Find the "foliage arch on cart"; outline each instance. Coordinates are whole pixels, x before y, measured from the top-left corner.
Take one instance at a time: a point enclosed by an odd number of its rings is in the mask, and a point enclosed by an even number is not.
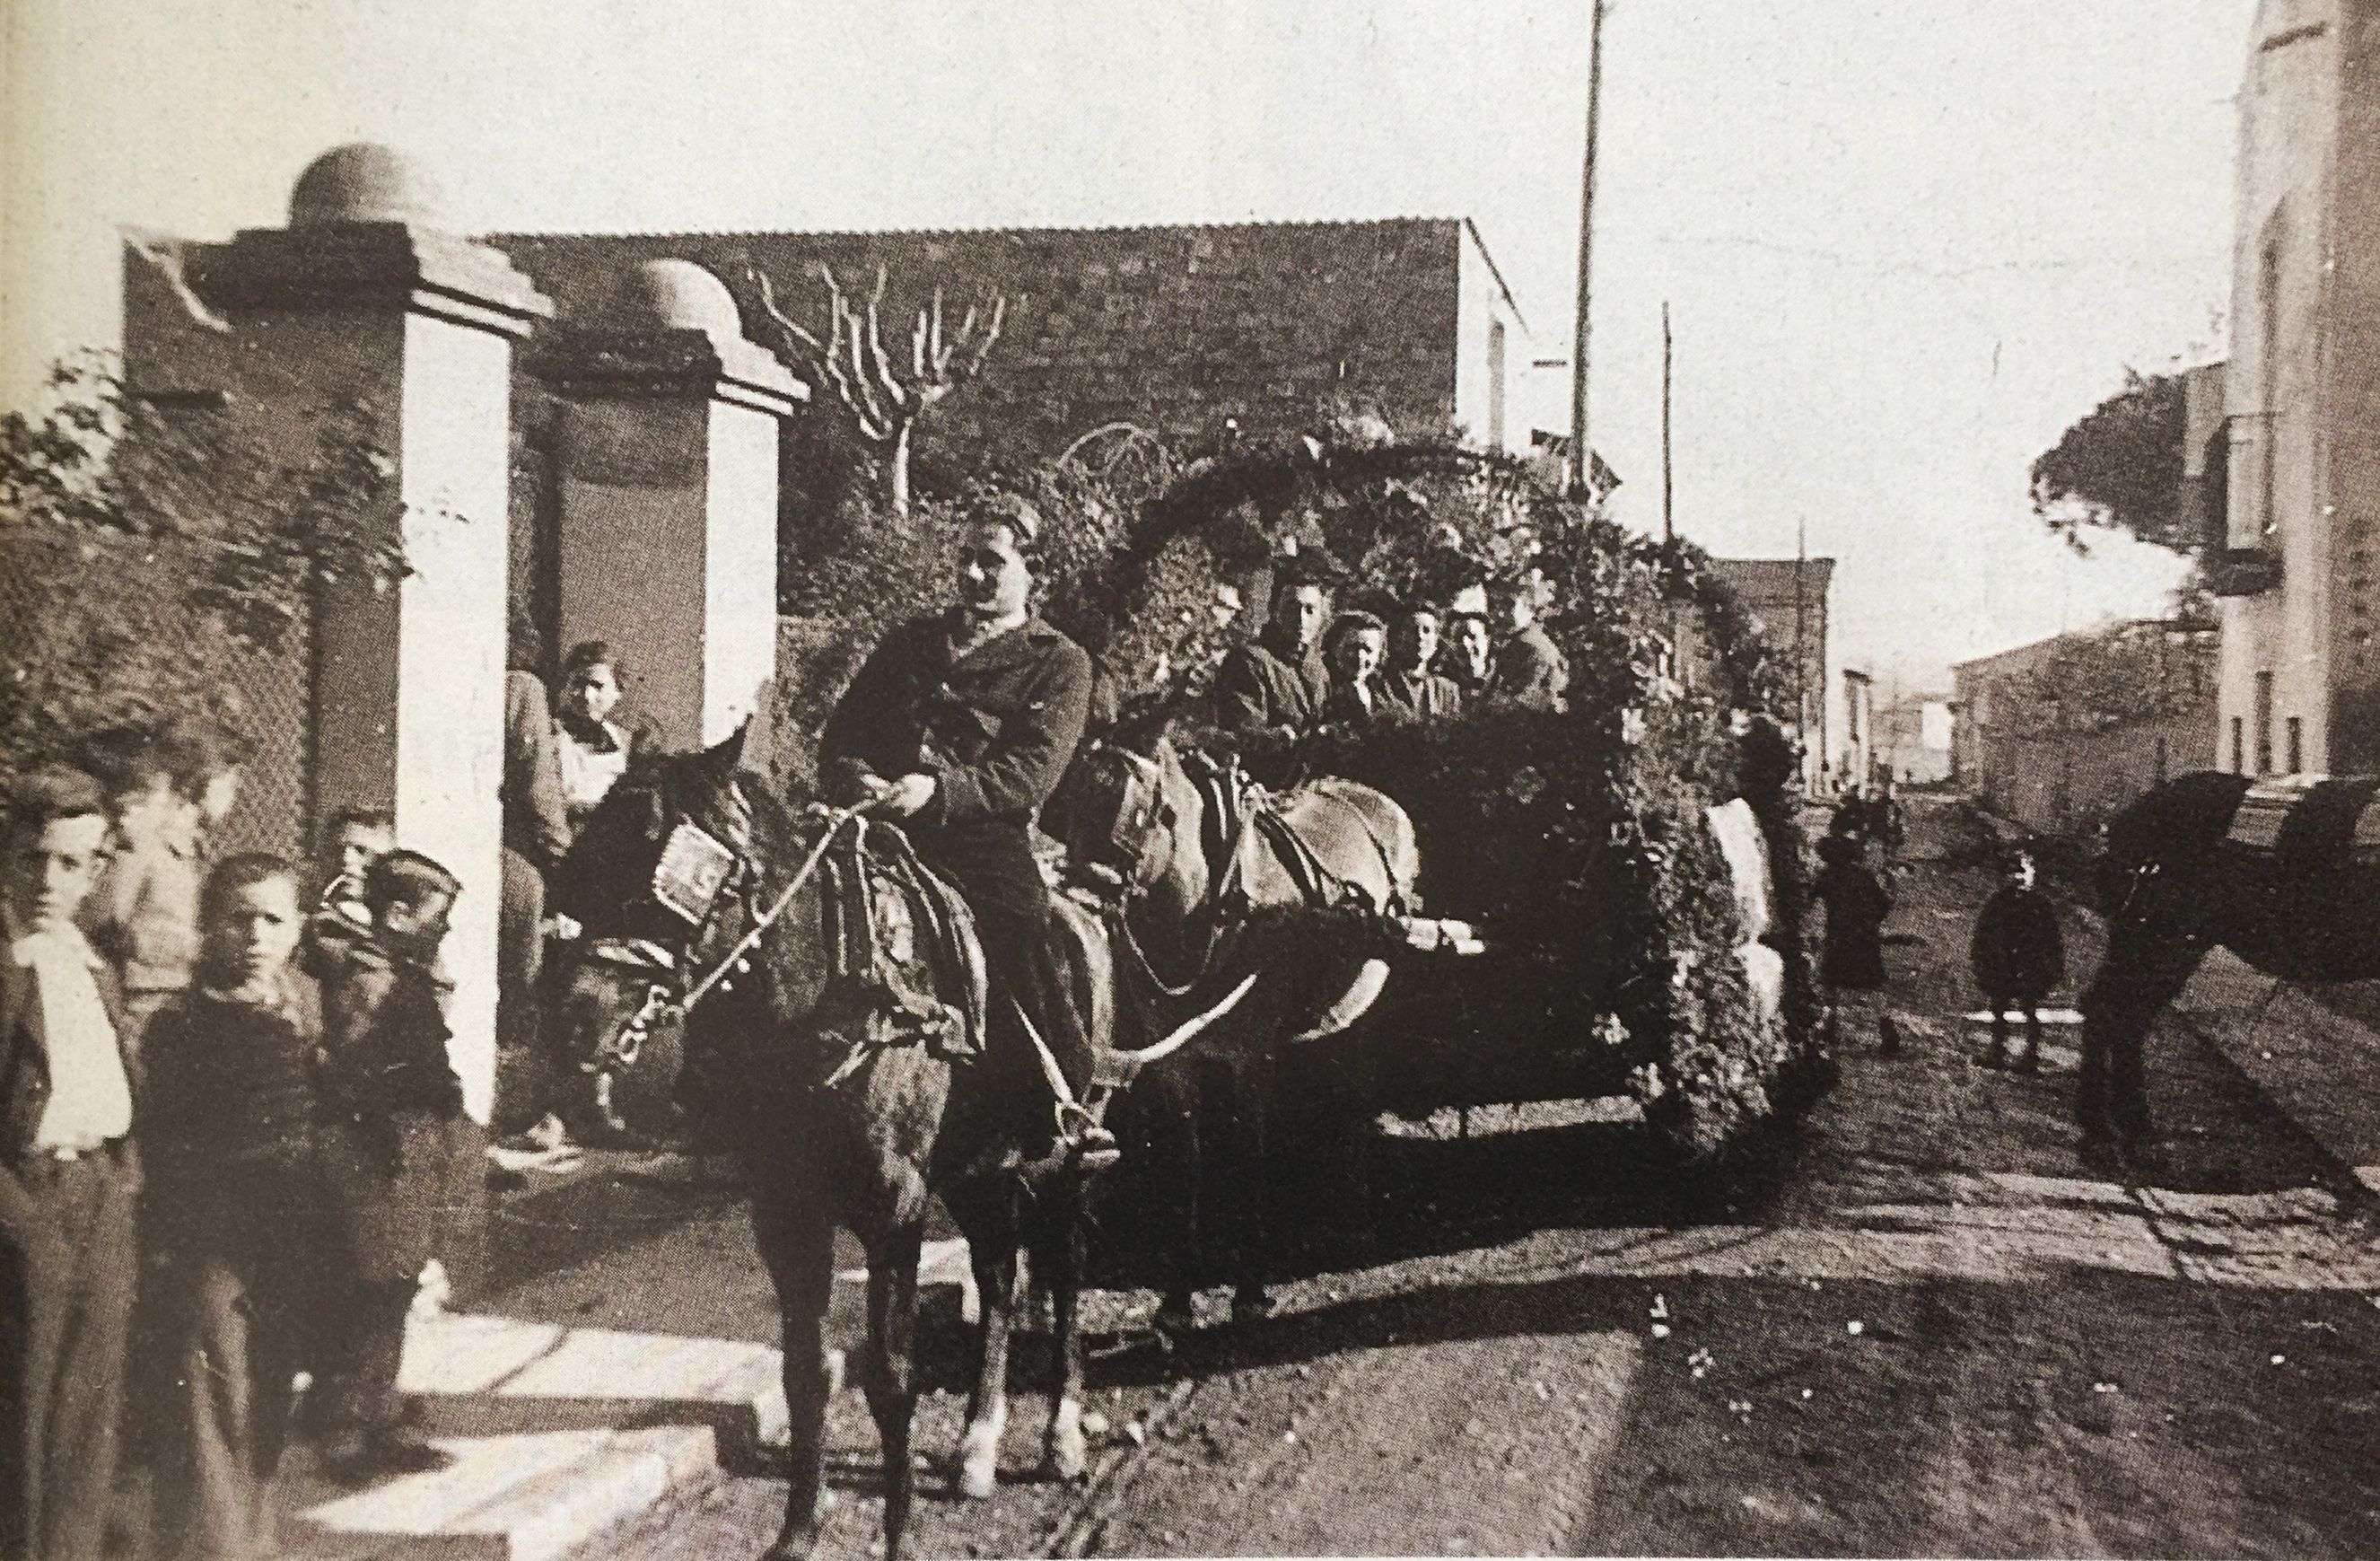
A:
[[[1307,774],[1339,774],[1379,787],[1413,816],[1423,865],[1417,907],[1432,922],[1472,922],[1485,949],[1467,958],[1418,950],[1402,958],[1378,1007],[1329,1050],[1339,1099],[1419,1116],[1440,1106],[1622,1094],[1691,1157],[1712,1159],[1805,1104],[1827,1074],[1805,931],[1808,882],[1783,719],[1789,684],[1699,548],[1645,538],[1557,494],[1530,463],[1447,441],[1401,441],[1353,423],[1342,434],[1198,463],[1138,509],[1111,554],[1060,583],[1050,614],[1101,657],[1130,720],[1166,719],[1178,741],[1201,742],[1205,684],[1226,646],[1250,628],[1215,608],[1233,600],[1258,612],[1283,550],[1325,549],[1343,573],[1340,609],[1475,608],[1524,581],[1536,581],[1544,627],[1568,657],[1572,676],[1564,709],[1524,708],[1489,700],[1458,716],[1322,730],[1296,756]]]

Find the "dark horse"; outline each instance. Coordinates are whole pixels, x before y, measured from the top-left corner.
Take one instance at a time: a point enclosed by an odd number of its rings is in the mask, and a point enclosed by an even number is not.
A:
[[[980,1368],[962,1486],[988,1494],[1005,1404],[1006,1341],[1022,1245],[1053,1299],[1062,1381],[1044,1449],[1052,1470],[1071,1479],[1084,1472],[1076,1311],[1081,1263],[1081,1179],[1064,1160],[1027,1161],[1020,1145],[1047,1146],[1053,1096],[1035,1060],[1001,1046],[957,1064],[916,1015],[944,1018],[964,1007],[964,981],[944,976],[927,945],[930,909],[898,882],[880,883],[872,900],[875,942],[906,1003],[887,1004],[886,989],[835,975],[834,939],[850,937],[846,902],[829,903],[828,871],[812,871],[837,844],[822,837],[863,827],[853,814],[797,816],[737,776],[741,734],[710,751],[639,760],[589,818],[555,879],[553,907],[586,929],[562,978],[556,1021],[582,1056],[672,1010],[685,1009],[687,1079],[679,1091],[698,1126],[735,1152],[750,1182],[755,1240],[780,1302],[790,1440],[789,1505],[771,1561],[808,1555],[819,1537],[829,1370],[823,1335],[838,1226],[858,1238],[868,1262],[867,1347],[856,1370],[882,1443],[886,1555],[898,1556],[914,1493],[912,1341],[922,1234],[929,1193],[941,1193],[973,1251],[983,1307]],[[710,888],[709,903],[687,906],[687,825],[715,845],[696,840],[694,884]]]
[[[2160,786],[2125,809],[2109,823],[2096,886],[2107,921],[2107,952],[2082,1001],[2085,1028],[2077,1114],[2088,1145],[2126,1149],[2145,1143],[2151,1131],[2143,1075],[2142,1043],[2156,1015],[2180,992],[2209,949],[2221,944],[2258,970],[2290,982],[2326,983],[2380,977],[2380,811],[2368,814],[2380,780],[2340,777],[2259,784],[2238,774],[2199,772]]]
[[[1169,1332],[1189,1327],[1202,1246],[1221,1238],[1238,1312],[1268,1309],[1259,1264],[1274,1055],[1281,1043],[1340,1034],[1377,1001],[1388,976],[1386,960],[1284,937],[1296,912],[1341,905],[1390,912],[1410,901],[1419,866],[1415,829],[1402,807],[1376,788],[1332,776],[1311,781],[1276,799],[1194,779],[1159,725],[1086,744],[1050,807],[1049,823],[1077,870],[1098,873],[1118,896],[1107,925],[1115,965],[1119,1031],[1156,1034],[1196,1008],[1249,999],[1215,1024],[1196,1051],[1148,1067],[1132,1086],[1129,1106],[1145,1127],[1164,1207],[1159,1224],[1178,1235],[1159,1322]]]

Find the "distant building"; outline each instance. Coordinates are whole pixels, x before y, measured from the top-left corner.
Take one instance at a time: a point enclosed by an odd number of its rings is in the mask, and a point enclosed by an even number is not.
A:
[[[1954,723],[1949,701],[1912,698],[1892,702],[1876,712],[1875,749],[1877,765],[1901,782],[1925,785],[1937,784],[1950,777]]]
[[[1876,750],[1873,676],[1864,671],[1847,668],[1842,671],[1844,720],[1841,725],[1842,739],[1834,772],[1838,788],[1855,789],[1867,786],[1874,778]]]
[[[2215,633],[2204,628],[2147,619],[2102,630],[2053,637],[1955,665],[1951,769],[1965,789],[1989,810],[2046,834],[2082,834],[2142,794],[2174,775],[2208,767],[2217,654]]]
[[[2238,103],[2230,353],[2223,384],[2226,416],[2218,464],[2225,547],[2209,555],[2208,576],[2224,606],[2217,748],[2221,767],[2250,774],[2380,772],[2380,0],[2264,0],[2257,8]]]
[[[1819,791],[1832,751],[1829,734],[1842,730],[1840,690],[1836,686],[1829,642],[1829,594],[1835,559],[1747,559],[1712,558],[1713,568],[1754,618],[1755,629],[1773,655],[1784,661],[1797,713],[1797,737],[1802,750],[1805,787]]]

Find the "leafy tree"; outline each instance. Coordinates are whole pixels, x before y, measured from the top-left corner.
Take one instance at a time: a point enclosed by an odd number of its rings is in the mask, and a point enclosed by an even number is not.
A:
[[[164,405],[130,393],[108,361],[87,356],[54,369],[46,410],[0,414],[0,769],[73,756],[85,738],[103,726],[152,724],[173,714],[206,714],[236,729],[244,719],[231,668],[285,650],[322,588],[388,591],[405,575],[394,459],[376,439],[370,408],[359,401],[325,405],[295,444],[278,444],[227,405]]]
[[[2090,531],[2116,532],[2196,559],[2206,543],[2180,503],[2185,436],[2184,376],[2178,374],[2142,375],[2128,368],[2124,386],[2065,432],[2057,445],[2035,458],[2029,474],[2034,513],[2080,554],[2088,552]]]

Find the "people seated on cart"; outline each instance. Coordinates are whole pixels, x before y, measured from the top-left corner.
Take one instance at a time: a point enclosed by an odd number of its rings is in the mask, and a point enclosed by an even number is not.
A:
[[[1455,684],[1466,709],[1485,699],[1492,686],[1494,671],[1493,638],[1485,615],[1475,612],[1454,612],[1446,621],[1444,637],[1450,652],[1439,656],[1441,673]]]
[[[1338,616],[1326,634],[1323,652],[1330,680],[1318,725],[1325,727],[1361,728],[1381,718],[1387,712],[1377,683],[1385,653],[1387,629],[1381,618],[1370,612],[1354,611]]]
[[[1330,617],[1334,569],[1326,555],[1305,551],[1284,555],[1275,562],[1267,618],[1257,638],[1229,651],[1218,669],[1211,695],[1215,726],[1232,742],[1245,767],[1259,781],[1281,785],[1293,771],[1295,747],[1322,718],[1330,681],[1320,652],[1324,628]]]
[[[1560,712],[1567,709],[1566,691],[1571,677],[1567,658],[1538,621],[1548,589],[1541,573],[1533,569],[1498,593],[1505,621],[1510,627],[1510,635],[1497,650],[1492,688],[1496,698],[1528,708]]]
[[[1441,620],[1437,608],[1418,602],[1405,607],[1395,616],[1389,633],[1384,664],[1376,679],[1376,697],[1388,710],[1405,719],[1431,719],[1459,715],[1463,706],[1463,691],[1453,680],[1436,669],[1440,652]]]

